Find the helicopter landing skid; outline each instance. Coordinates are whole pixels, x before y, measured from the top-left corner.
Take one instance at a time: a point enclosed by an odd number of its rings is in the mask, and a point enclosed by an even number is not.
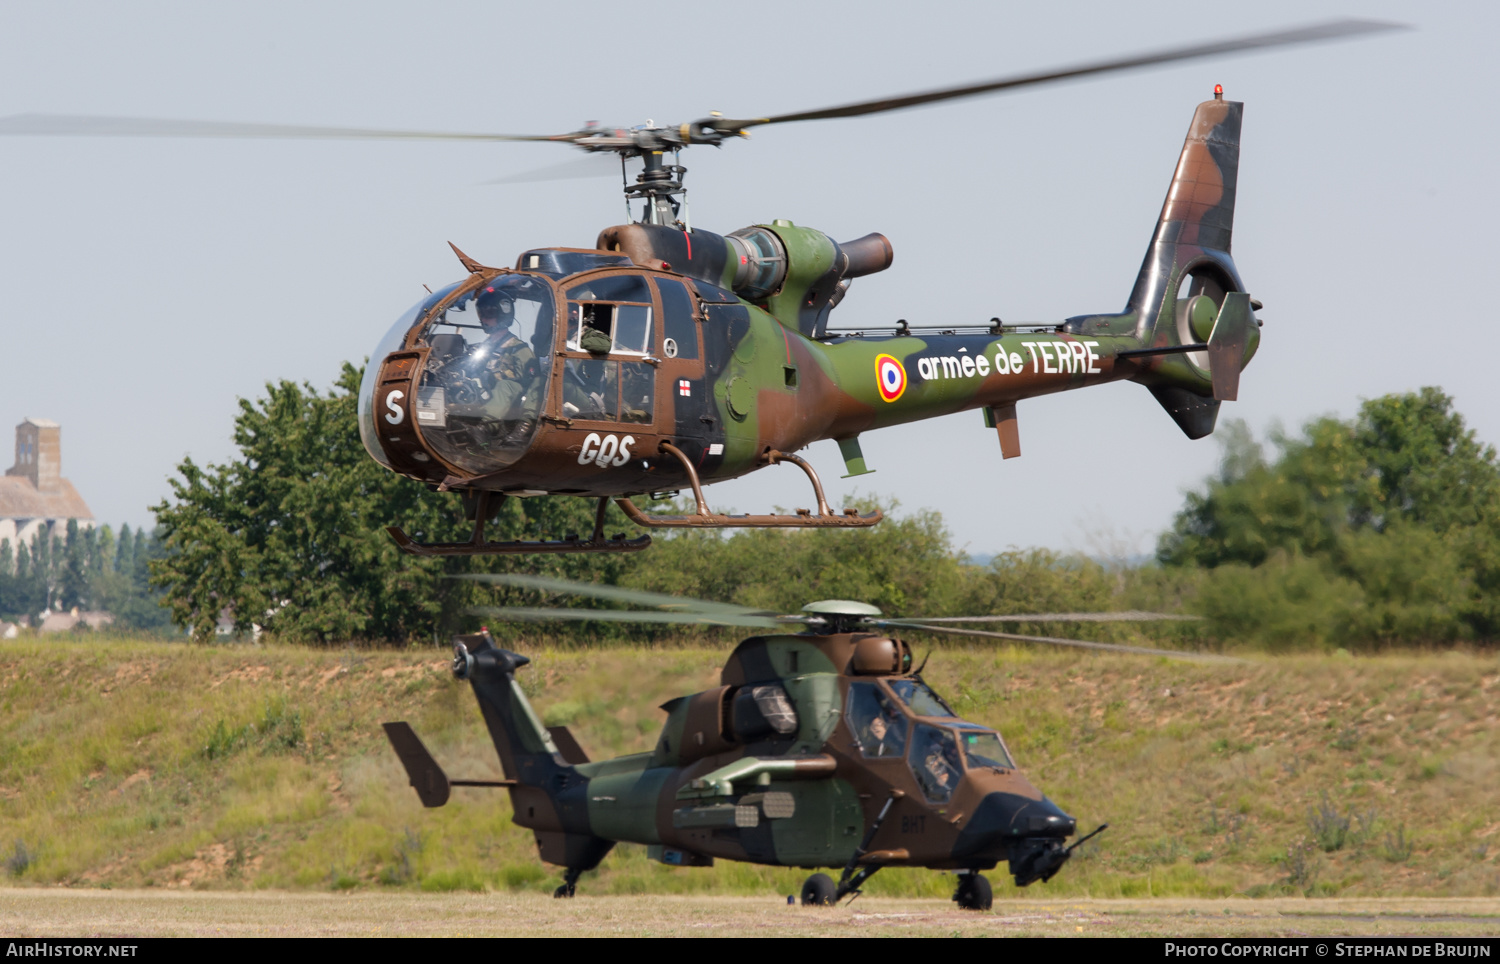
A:
[[[587,540],[571,533],[561,540],[490,542],[483,540],[488,509],[489,491],[478,493],[473,534],[469,542],[439,543],[418,543],[399,527],[391,526],[386,530],[404,553],[421,556],[445,556],[590,552],[633,552],[643,550],[652,544],[652,537],[648,534],[629,540],[622,533],[606,539],[603,532],[605,511],[608,504],[608,498],[599,499],[593,532]]]
[[[761,458],[768,464],[789,462],[801,468],[812,483],[818,508],[817,515],[806,509],[799,509],[795,515],[727,515],[712,512],[707,505],[696,469],[689,458],[673,444],[663,441],[659,450],[676,458],[686,471],[696,501],[696,513],[688,515],[664,516],[646,514],[627,499],[616,500],[621,509],[632,522],[647,528],[720,528],[724,527],[805,528],[823,527],[852,528],[870,527],[882,521],[883,513],[879,509],[863,515],[850,507],[837,514],[828,505],[819,478],[810,464],[800,457],[770,449]]]

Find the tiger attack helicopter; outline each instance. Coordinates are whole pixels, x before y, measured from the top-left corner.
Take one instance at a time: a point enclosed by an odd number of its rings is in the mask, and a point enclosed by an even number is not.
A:
[[[793,453],[820,439],[837,440],[850,477],[867,473],[859,436],[874,429],[976,408],[997,431],[1003,458],[1021,454],[1015,406],[1022,399],[1125,379],[1144,385],[1190,439],[1211,434],[1221,402],[1237,398],[1239,375],[1259,347],[1258,302],[1249,296],[1230,253],[1243,105],[1215,96],[1197,107],[1142,267],[1123,311],[1075,316],[1055,324],[958,326],[843,329],[829,325],[852,280],[890,267],[894,247],[879,233],[843,243],[783,218],[720,235],[689,224],[679,151],[696,145],[722,146],[758,126],[866,115],[1157,64],[1383,31],[1393,24],[1343,20],[927,92],[767,117],[711,116],[685,124],[614,129],[593,125],[554,135],[455,134],[206,122],[29,115],[0,119],[0,134],[447,139],[554,142],[601,154],[642,162],[634,183],[625,183],[627,207],[638,201],[639,220],[602,230],[591,248],[537,248],[523,252],[511,268],[487,267],[454,249],[469,275],[410,308],[378,343],[366,368],[358,405],[361,438],[371,457],[394,472],[461,496],[473,536],[463,543],[422,543],[395,526],[388,530],[405,551],[426,555],[640,550],[651,536],[605,538],[602,522],[610,499],[641,527],[862,527],[880,522],[881,514],[830,510],[814,468]],[[709,510],[702,487],[781,462],[798,465],[813,484],[816,508],[785,514],[729,516]],[[599,500],[593,534],[541,541],[489,542],[483,532],[507,496],[589,496]],[[676,516],[643,512],[629,497],[688,489],[697,511]]]
[[[444,806],[453,786],[507,788],[516,825],[533,830],[542,860],[565,868],[556,897],[572,897],[581,874],[596,867],[618,841],[646,845],[650,858],[671,866],[710,867],[716,858],[839,872],[837,880],[820,871],[808,877],[800,892],[803,904],[830,904],[854,893],[882,867],[924,867],[957,873],[956,902],[965,909],[989,909],[993,890],[982,872],[1005,862],[1018,887],[1051,879],[1096,830],[1068,845],[1078,823],[1027,780],[994,727],[961,719],[925,681],[908,643],[890,634],[900,628],[1196,659],[1223,657],[953,627],[962,622],[1052,622],[1175,618],[1152,613],[1058,614],[887,620],[874,606],[839,599],[812,603],[796,616],[779,616],[739,606],[517,574],[466,577],[536,590],[581,594],[654,607],[656,611],[520,608],[475,610],[498,622],[560,619],[692,623],[761,628],[767,632],[742,641],[726,660],[718,686],[662,704],[668,716],[653,751],[592,762],[566,726],[545,727],[516,680],[528,657],[498,646],[488,631],[454,637],[453,674],[471,684],[504,772],[504,780],[450,779],[405,721],[383,726],[423,805]]]

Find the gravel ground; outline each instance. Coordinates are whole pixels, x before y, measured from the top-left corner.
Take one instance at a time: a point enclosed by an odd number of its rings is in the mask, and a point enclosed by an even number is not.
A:
[[[735,897],[579,897],[565,902],[534,894],[313,893],[143,890],[36,889],[0,889],[0,932],[12,937],[240,936],[760,936],[1203,936],[1434,936],[1475,937],[1500,935],[1500,898],[1411,899],[1031,900],[998,905],[989,913],[962,912],[943,900],[856,899],[851,905],[819,910],[785,906],[784,899]]]

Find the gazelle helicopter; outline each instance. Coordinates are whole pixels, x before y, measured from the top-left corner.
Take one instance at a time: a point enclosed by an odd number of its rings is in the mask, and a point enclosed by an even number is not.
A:
[[[978,408],[996,431],[1004,458],[1019,456],[1018,400],[1125,379],[1144,385],[1190,439],[1211,434],[1221,402],[1237,398],[1239,374],[1259,347],[1258,302],[1248,294],[1230,254],[1242,105],[1215,95],[1197,107],[1146,256],[1123,311],[1073,316],[1056,324],[962,326],[849,330],[829,326],[853,279],[889,268],[894,247],[879,233],[843,243],[784,218],[719,235],[689,224],[680,151],[696,145],[722,146],[757,126],[858,116],[1214,55],[1370,34],[1395,25],[1342,20],[931,91],[767,117],[708,117],[678,125],[605,128],[594,125],[555,135],[462,134],[25,114],[0,120],[0,135],[451,139],[553,142],[642,162],[634,183],[625,183],[626,203],[639,202],[639,220],[602,230],[591,248],[538,248],[522,252],[512,268],[486,267],[453,248],[469,275],[410,308],[378,343],[365,370],[358,407],[361,438],[371,457],[392,471],[460,496],[474,532],[465,543],[422,543],[395,526],[388,530],[405,551],[427,555],[640,550],[651,536],[606,538],[602,526],[610,499],[641,527],[863,527],[880,522],[880,512],[832,511],[813,467],[793,453],[817,440],[836,439],[850,476],[866,473],[859,437],[868,430]],[[798,465],[812,482],[816,508],[794,514],[729,516],[709,510],[702,486],[782,462]],[[599,500],[593,534],[541,541],[487,542],[483,530],[507,496],[589,496]],[[692,489],[697,511],[673,516],[644,513],[629,497]]]
[[[662,704],[668,716],[653,751],[592,762],[567,726],[544,727],[516,680],[528,657],[498,646],[488,630],[454,637],[453,674],[471,684],[503,770],[504,780],[450,779],[405,721],[383,726],[423,805],[444,806],[453,786],[507,788],[515,823],[533,831],[542,860],[565,869],[556,897],[573,897],[580,875],[596,867],[618,841],[646,845],[651,858],[671,866],[702,867],[721,859],[840,872],[837,881],[818,870],[800,890],[803,904],[830,905],[854,893],[883,867],[920,867],[957,872],[956,902],[964,909],[990,909],[993,891],[983,872],[1005,861],[1018,887],[1051,879],[1098,828],[1069,845],[1078,823],[1027,780],[995,727],[961,719],[923,679],[909,644],[890,632],[908,629],[1194,659],[1222,660],[1226,657],[953,627],[964,622],[1052,622],[1189,618],[1150,613],[1052,614],[888,620],[873,605],[841,600],[816,601],[794,616],[634,590],[507,573],[466,578],[548,592],[579,594],[652,607],[654,611],[524,608],[479,609],[474,612],[500,622],[570,619],[711,624],[768,630],[739,644],[725,663],[718,686]]]

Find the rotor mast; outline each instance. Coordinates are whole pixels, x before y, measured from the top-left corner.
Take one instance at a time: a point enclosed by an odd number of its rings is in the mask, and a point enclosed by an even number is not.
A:
[[[643,161],[643,168],[636,178],[636,184],[624,186],[628,210],[631,200],[644,200],[640,223],[655,225],[672,226],[680,225],[685,230],[690,229],[686,212],[686,191],[682,183],[682,177],[688,170],[676,162],[678,153],[673,150],[673,163],[667,165],[664,149],[644,148],[635,153]]]

